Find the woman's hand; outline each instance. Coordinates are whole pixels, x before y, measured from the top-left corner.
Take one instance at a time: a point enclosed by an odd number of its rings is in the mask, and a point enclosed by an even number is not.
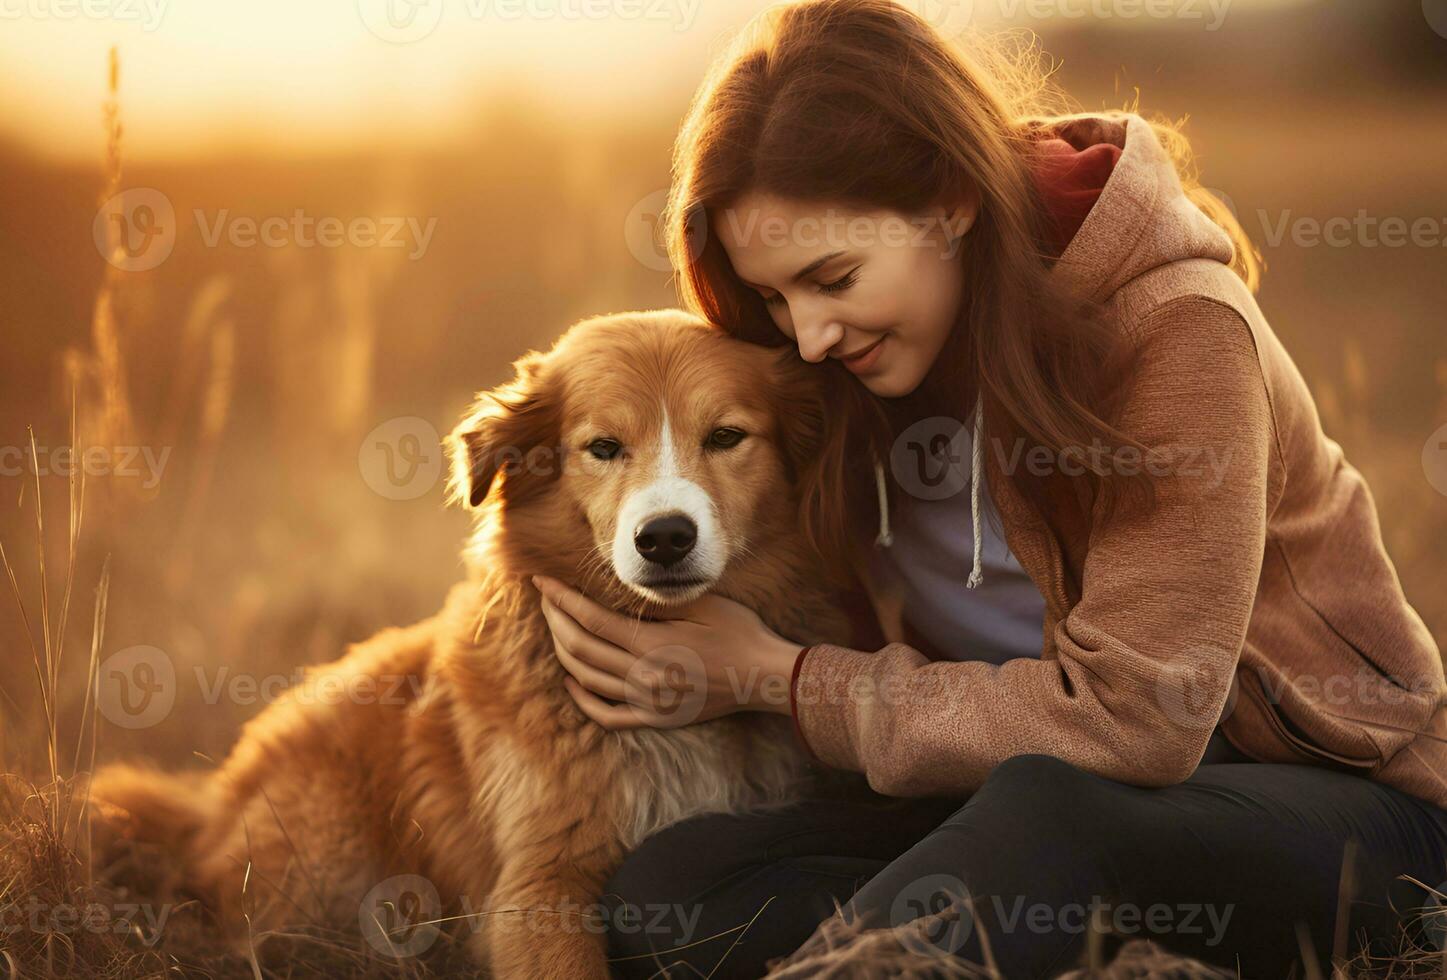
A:
[[[789,712],[789,681],[800,647],[771,631],[750,608],[712,592],[670,612],[668,620],[652,622],[628,618],[603,607],[554,579],[536,575],[532,580],[543,594],[542,607],[554,639],[556,655],[568,673],[563,685],[584,714],[607,729],[674,728],[740,711]]]

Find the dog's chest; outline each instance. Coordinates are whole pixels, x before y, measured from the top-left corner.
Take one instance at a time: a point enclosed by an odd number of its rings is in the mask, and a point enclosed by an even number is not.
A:
[[[795,743],[786,718],[751,713],[672,730],[642,729],[621,733],[619,744],[624,756],[620,780],[612,789],[619,839],[628,850],[664,827],[698,814],[741,812],[758,806],[783,804],[796,798],[805,776],[806,759]]]

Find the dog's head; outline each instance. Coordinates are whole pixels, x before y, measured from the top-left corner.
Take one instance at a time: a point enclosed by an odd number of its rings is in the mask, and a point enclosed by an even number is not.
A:
[[[516,378],[478,397],[471,411],[449,437],[453,495],[470,507],[487,509],[492,555],[517,571],[544,572],[581,585],[588,591],[666,605],[688,602],[722,583],[737,560],[760,556],[797,530],[797,475],[824,435],[823,391],[818,369],[801,362],[794,348],[770,349],[736,340],[698,318],[677,309],[598,316],[576,324],[547,352],[531,352],[514,362]]]

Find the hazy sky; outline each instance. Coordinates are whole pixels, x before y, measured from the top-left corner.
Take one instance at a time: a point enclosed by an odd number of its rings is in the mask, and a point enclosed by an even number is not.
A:
[[[204,152],[219,141],[267,147],[330,146],[340,142],[409,141],[440,137],[507,80],[563,108],[582,113],[615,113],[666,99],[680,109],[711,56],[767,0],[0,0],[0,131],[52,156],[99,158],[107,49],[117,43],[121,52],[123,112],[129,159]],[[1005,20],[1050,29],[1099,17],[1128,28],[1168,18],[1193,19],[1203,31],[1238,9],[1300,0],[903,0],[945,30]]]

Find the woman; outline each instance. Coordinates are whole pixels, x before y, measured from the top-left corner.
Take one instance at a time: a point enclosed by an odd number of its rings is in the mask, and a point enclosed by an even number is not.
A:
[[[666,224],[687,305],[735,335],[764,345],[792,344],[829,379],[830,436],[804,476],[803,524],[824,557],[851,565],[873,600],[883,644],[876,652],[823,644],[803,651],[736,604],[711,596],[675,621],[631,624],[554,581],[539,583],[570,694],[604,727],[666,723],[624,678],[634,657],[673,643],[697,649],[709,667],[707,717],[738,710],[790,711],[800,739],[824,766],[863,774],[873,793],[807,802],[778,814],[700,817],[664,830],[631,854],[609,889],[643,916],[609,938],[619,975],[756,976],[801,945],[840,902],[854,927],[899,927],[953,902],[916,952],[996,964],[1005,977],[1049,976],[1076,964],[1089,946],[1089,923],[1252,976],[1285,976],[1296,960],[1395,951],[1399,922],[1432,896],[1400,875],[1435,886],[1447,876],[1447,711],[1439,650],[1397,583],[1366,484],[1322,431],[1308,390],[1254,301],[1258,259],[1231,213],[1191,179],[1189,147],[1177,131],[1130,112],[1053,114],[1032,62],[969,56],[890,0],[817,0],[768,10],[720,61],[700,91],[679,137]],[[739,704],[725,678],[752,670],[790,695]]]

